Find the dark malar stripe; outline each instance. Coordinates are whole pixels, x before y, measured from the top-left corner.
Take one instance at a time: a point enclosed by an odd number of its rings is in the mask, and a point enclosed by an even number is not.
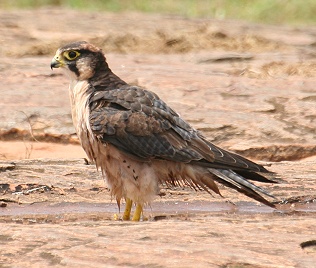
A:
[[[76,65],[77,64],[69,64],[68,66],[71,71],[75,73],[78,78],[80,75],[79,71]]]

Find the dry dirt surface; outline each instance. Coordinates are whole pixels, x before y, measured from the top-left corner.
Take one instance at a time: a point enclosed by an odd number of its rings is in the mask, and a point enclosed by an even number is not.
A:
[[[316,267],[316,88],[316,27],[297,28],[248,24],[242,22],[199,19],[187,19],[170,16],[125,13],[117,14],[96,12],[92,13],[58,9],[40,9],[31,11],[0,11],[0,77],[1,81],[0,124],[0,267],[209,267],[232,268]],[[105,183],[93,165],[86,161],[72,125],[68,97],[68,79],[58,70],[53,72],[48,67],[56,50],[60,45],[77,40],[88,40],[103,48],[112,70],[126,81],[143,86],[159,94],[163,99],[212,142],[262,163],[278,174],[279,183],[263,186],[276,196],[277,209],[268,208],[220,186],[224,198],[181,188],[169,189],[162,187],[160,197],[144,211],[145,220],[138,223],[120,221],[121,214],[115,201],[111,200]]]

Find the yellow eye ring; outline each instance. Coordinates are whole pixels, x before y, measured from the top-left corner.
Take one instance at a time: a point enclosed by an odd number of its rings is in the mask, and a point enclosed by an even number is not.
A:
[[[73,60],[77,58],[77,57],[81,55],[80,54],[79,52],[74,50],[69,50],[71,51],[66,51],[64,54],[65,58],[69,60]]]

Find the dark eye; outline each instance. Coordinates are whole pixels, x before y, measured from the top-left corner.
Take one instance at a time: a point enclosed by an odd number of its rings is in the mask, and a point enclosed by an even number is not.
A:
[[[81,54],[77,51],[71,50],[73,51],[68,51],[64,53],[64,56],[69,60],[73,60],[77,58],[77,57]]]

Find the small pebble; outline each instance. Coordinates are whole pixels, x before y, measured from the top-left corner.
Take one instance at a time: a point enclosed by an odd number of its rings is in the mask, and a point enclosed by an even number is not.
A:
[[[7,207],[7,203],[3,202],[1,202],[0,205],[0,207]]]

